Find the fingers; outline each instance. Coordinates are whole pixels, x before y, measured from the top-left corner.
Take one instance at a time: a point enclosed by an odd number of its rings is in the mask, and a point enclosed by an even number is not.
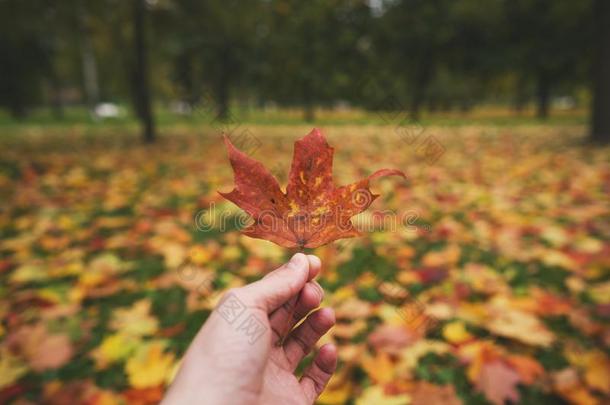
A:
[[[310,280],[314,278],[320,273],[321,267],[321,261],[317,256],[313,255],[307,255],[307,258],[309,262],[309,271],[310,269],[309,280]]]
[[[317,256],[313,255],[306,255],[307,259],[309,263],[309,274],[308,281],[311,280],[316,277],[319,273],[321,269],[321,262],[319,258]],[[273,271],[272,271],[268,273],[263,277],[265,278],[274,275],[276,271],[280,269],[281,267]]]
[[[243,292],[244,298],[250,300],[255,306],[259,306],[268,313],[276,309],[298,293],[304,287],[306,282],[310,279],[310,262],[306,255],[302,253],[297,253],[288,262],[272,272],[262,279],[251,284],[243,288]]]
[[[292,329],[296,323],[311,311],[319,306],[324,294],[320,285],[314,281],[309,281],[304,287],[298,296],[292,298],[281,306],[270,315],[270,326],[273,333],[271,345],[274,345],[281,341],[286,333]]]
[[[336,368],[337,362],[337,351],[335,346],[331,344],[328,344],[321,347],[314,359],[311,365],[307,368],[300,381],[300,384],[306,397],[310,403],[313,403],[322,392],[330,379]]]
[[[298,364],[310,351],[315,344],[335,323],[335,318],[334,311],[329,308],[323,308],[308,316],[303,323],[290,334],[285,341],[284,346],[285,355],[292,370],[296,369]]]

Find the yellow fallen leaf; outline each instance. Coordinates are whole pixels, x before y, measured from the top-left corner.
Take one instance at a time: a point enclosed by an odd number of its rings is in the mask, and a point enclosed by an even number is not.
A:
[[[26,264],[21,266],[14,270],[10,276],[11,283],[17,283],[15,284],[25,283],[33,281],[43,281],[48,279],[49,277],[43,266],[32,264]]]
[[[603,351],[596,350],[586,351],[586,352],[579,350],[575,347],[569,347],[565,349],[565,354],[570,363],[581,369],[584,373],[584,380],[589,387],[596,389],[605,393],[610,394],[610,360]]]
[[[610,362],[602,352],[598,352],[589,355],[588,361],[586,365],[585,377],[585,381],[590,387],[601,391],[607,394],[610,394]]]
[[[20,359],[16,356],[13,355],[7,347],[2,347],[0,350],[0,390],[14,383],[22,376],[27,373],[28,369],[27,365]]]
[[[407,405],[411,403],[411,398],[408,394],[388,395],[384,392],[383,386],[375,385],[364,389],[361,396],[355,401],[356,405]]]
[[[151,305],[151,301],[147,299],[143,299],[136,302],[129,308],[121,309],[117,309],[110,323],[110,328],[121,333],[136,336],[142,336],[154,334],[158,329],[158,320],[150,314]]]
[[[400,353],[400,359],[397,368],[397,374],[401,376],[408,375],[416,366],[421,357],[428,353],[444,354],[450,350],[451,346],[441,341],[429,340],[418,340],[413,344],[403,349]]]
[[[152,341],[141,346],[137,349],[133,356],[129,358],[125,366],[125,369],[128,379],[130,385],[135,388],[141,388],[154,387],[162,384],[166,382],[173,369],[175,358],[173,354],[164,352],[166,344],[162,341]]]
[[[361,366],[369,376],[374,383],[381,384],[392,381],[394,378],[394,366],[388,354],[384,352],[379,352],[377,355],[373,356],[366,354],[361,361]]]
[[[207,263],[211,259],[212,255],[211,251],[205,247],[201,245],[196,245],[190,248],[188,255],[190,262],[198,265],[202,265]]]
[[[556,372],[551,375],[554,390],[571,403],[581,405],[598,405],[599,401],[594,397],[582,383],[575,369],[570,367]]]
[[[594,254],[600,252],[603,248],[604,245],[602,241],[589,236],[584,236],[576,240],[575,245],[576,249],[582,252],[587,253]]]
[[[94,287],[104,283],[106,281],[113,278],[118,274],[128,269],[129,265],[121,260],[118,256],[108,253],[96,257],[90,262],[84,272],[82,272],[79,278],[79,284],[85,287]]]
[[[349,368],[344,368],[333,374],[327,386],[318,399],[318,403],[326,405],[341,405],[347,402],[352,393],[353,385],[348,376]]]
[[[450,343],[459,344],[469,340],[472,338],[472,335],[467,331],[463,322],[459,321],[454,321],[444,326],[442,333],[444,338]]]
[[[546,225],[541,232],[541,238],[548,242],[555,247],[560,247],[566,244],[570,239],[566,231],[562,227],[554,225]]]
[[[360,319],[346,323],[343,322],[336,324],[331,331],[332,335],[337,337],[346,339],[350,339],[362,332],[366,329],[367,325],[366,321],[363,319]]]
[[[241,257],[242,253],[239,247],[235,245],[227,245],[229,246],[224,246],[221,250],[221,259],[228,262],[240,260],[238,259]]]
[[[184,261],[187,255],[186,248],[182,244],[176,243],[167,243],[162,246],[161,253],[164,257],[165,266],[171,270],[178,268]]]
[[[459,260],[461,252],[460,247],[454,244],[451,244],[442,250],[438,251],[432,251],[427,253],[422,259],[422,263],[424,266],[433,267],[444,266],[454,264]]]
[[[599,405],[600,403],[584,386],[580,386],[573,389],[562,392],[561,394],[572,403],[578,405]]]
[[[140,343],[140,339],[136,337],[120,332],[106,337],[97,348],[92,351],[91,355],[95,361],[97,369],[102,369],[115,362],[125,359],[130,356]]]
[[[490,318],[485,325],[490,332],[502,336],[515,339],[523,343],[537,346],[548,347],[554,342],[555,337],[535,315],[522,311],[510,308],[502,307],[496,305],[490,311]]]
[[[608,281],[591,287],[590,286],[589,293],[592,299],[596,302],[600,304],[610,304],[610,281]]]

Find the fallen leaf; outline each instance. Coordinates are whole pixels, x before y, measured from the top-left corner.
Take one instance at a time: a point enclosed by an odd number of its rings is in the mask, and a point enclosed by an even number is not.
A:
[[[97,369],[103,369],[107,367],[111,364],[129,357],[140,343],[140,339],[128,334],[119,332],[115,334],[105,337],[101,344],[90,353],[95,362]]]
[[[440,355],[449,352],[451,346],[441,341],[431,340],[421,340],[401,350],[399,354],[400,359],[397,368],[397,374],[401,375],[407,375],[416,367],[420,358],[429,353],[435,353]]]
[[[411,405],[462,405],[462,401],[457,395],[453,386],[449,385],[440,386],[424,381],[422,381],[417,384],[415,389],[412,394],[412,400]]]
[[[12,334],[7,337],[9,346],[16,347],[18,352],[22,354],[28,361],[31,368],[36,371],[40,371],[59,368],[68,362],[73,354],[73,348],[69,337],[64,334],[50,334],[45,325],[41,323],[34,325],[25,325]]]
[[[150,314],[151,306],[151,301],[147,299],[143,299],[136,302],[129,308],[122,308],[116,310],[110,323],[110,326],[113,330],[122,332],[124,334],[135,336],[142,336],[154,334],[158,329],[158,320]]]
[[[475,384],[476,389],[483,393],[489,401],[497,405],[504,405],[506,400],[510,400],[514,402],[518,402],[520,397],[517,389],[517,385],[520,381],[520,376],[515,370],[500,361],[493,361],[482,365],[480,373]]]
[[[353,388],[353,384],[350,379],[350,369],[345,367],[333,373],[326,387],[317,400],[320,403],[326,405],[344,405],[352,395]]]
[[[491,332],[504,337],[512,338],[527,344],[545,347],[549,346],[556,340],[554,336],[535,315],[522,311],[510,308],[502,307],[496,305],[491,308],[491,318],[486,324],[487,329]]]
[[[2,347],[0,350],[0,390],[1,390],[15,382],[28,371],[27,365],[18,357],[12,354],[7,347]]]
[[[378,385],[375,385],[365,388],[362,393],[356,401],[356,405],[407,405],[411,403],[411,397],[407,394],[391,395],[385,392],[383,387]]]
[[[472,339],[472,335],[467,331],[464,323],[459,321],[455,321],[447,324],[443,328],[443,337],[449,342],[455,344],[460,344]]]
[[[403,326],[398,326],[383,324],[381,324],[370,334],[368,340],[371,346],[377,350],[384,350],[388,352],[395,353],[399,352],[403,348],[413,343],[419,339],[419,336]]]
[[[152,387],[126,390],[123,394],[123,396],[127,404],[132,405],[149,405],[158,404],[162,400],[164,391],[163,387],[160,385]]]
[[[394,377],[394,367],[389,355],[384,352],[380,352],[375,355],[365,355],[361,362],[362,367],[374,383],[381,384],[390,382]]]
[[[522,355],[509,355],[506,359],[509,364],[519,373],[521,381],[526,384],[533,384],[536,380],[536,379],[544,374],[544,369],[540,363],[533,358]]]
[[[610,395],[610,360],[604,352],[597,350],[586,351],[578,350],[574,347],[568,347],[565,352],[566,356],[571,364],[576,366],[584,371],[584,379],[588,386],[595,389]]]
[[[560,395],[572,403],[580,405],[598,405],[599,401],[592,395],[582,383],[575,368],[565,368],[565,369],[555,372],[551,375],[553,387]]]
[[[138,389],[155,387],[165,383],[170,377],[174,364],[175,359],[173,354],[169,353],[164,353],[165,343],[158,341],[153,341],[140,346],[136,351],[133,356],[129,358],[125,366],[126,375],[131,386]]]

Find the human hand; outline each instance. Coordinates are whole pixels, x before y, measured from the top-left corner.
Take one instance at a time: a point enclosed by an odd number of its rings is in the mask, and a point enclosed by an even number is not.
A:
[[[162,403],[166,405],[181,404],[312,404],[321,393],[336,368],[337,354],[335,346],[329,344],[322,346],[300,379],[294,374],[299,363],[310,351],[315,344],[335,323],[334,312],[329,308],[322,308],[312,313],[296,328],[284,338],[285,331],[289,331],[308,313],[319,306],[323,296],[323,289],[312,279],[320,272],[321,262],[316,256],[297,253],[285,264],[258,281],[240,288],[230,290],[211,314],[192,342],[184,357],[181,367]]]

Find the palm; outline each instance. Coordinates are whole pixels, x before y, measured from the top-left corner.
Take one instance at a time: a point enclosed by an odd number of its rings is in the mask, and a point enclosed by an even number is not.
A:
[[[283,347],[274,347],[270,355],[263,377],[263,388],[260,403],[269,404],[281,404],[292,403],[303,404],[308,403],[298,379],[292,370],[288,361]]]

